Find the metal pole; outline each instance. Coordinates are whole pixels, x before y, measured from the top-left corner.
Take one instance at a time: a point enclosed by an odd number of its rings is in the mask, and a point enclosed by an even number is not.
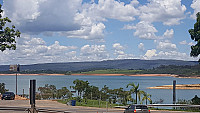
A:
[[[23,90],[23,98],[24,96],[24,88]]]
[[[21,72],[20,71],[20,65],[18,63],[16,66],[16,96],[17,94],[17,73]]]
[[[176,80],[173,80],[173,104],[176,104]]]
[[[30,80],[30,99],[31,109],[31,113],[38,113],[35,107],[35,98],[36,84],[36,80]]]
[[[17,94],[17,72],[16,74],[16,96]]]

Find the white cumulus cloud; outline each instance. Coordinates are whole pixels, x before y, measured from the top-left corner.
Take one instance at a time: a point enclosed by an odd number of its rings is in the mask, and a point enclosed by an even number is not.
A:
[[[192,5],[191,3],[191,8],[195,9],[194,10],[194,13],[190,16],[194,19],[196,19],[196,15],[199,11],[200,13],[200,0],[193,0]]]
[[[109,58],[109,55],[107,51],[106,50],[106,46],[104,45],[83,45],[85,46],[81,47],[80,57],[82,61],[90,61],[99,60],[103,60]]]
[[[172,29],[168,30],[170,29],[168,29],[164,32],[162,36],[158,36],[155,34],[159,31],[154,27],[154,25],[148,22],[144,21],[141,21],[135,25],[123,25],[125,26],[121,29],[123,30],[127,30],[125,29],[131,30],[131,29],[135,30],[134,35],[135,36],[136,36],[142,39],[156,40],[161,39],[165,39],[172,38],[174,34],[174,30]]]
[[[131,59],[135,56],[132,54],[126,54],[125,51],[125,47],[123,46],[119,43],[115,43],[114,45],[113,43],[114,53],[116,56],[117,54],[117,58],[115,59]]]
[[[77,49],[77,47],[75,46],[63,46],[57,41],[55,41],[55,43],[51,45],[47,46],[45,41],[44,40],[40,38],[32,37],[30,35],[26,35],[22,34],[21,37],[22,38],[17,39],[17,48],[16,50],[7,50],[3,52],[0,52],[0,62],[3,64],[8,64],[12,62],[12,64],[25,64],[42,63],[61,62],[65,62],[72,61],[72,58],[75,62],[75,59],[74,59],[76,56],[73,51]],[[70,55],[71,53],[71,57],[66,57],[66,54]]]
[[[184,12],[186,11],[186,7],[181,2],[181,0],[147,0],[150,2],[146,5],[140,6],[139,8],[141,13],[139,17],[142,21],[146,21],[151,23],[154,22],[163,22],[164,25],[175,25],[180,24],[180,21],[185,18]]]
[[[146,50],[145,49],[143,42],[142,44],[141,42],[138,46],[138,48],[142,51]]]
[[[137,36],[142,39],[157,39],[158,37],[154,34],[157,32],[158,32],[156,28],[150,23],[143,21],[140,22],[133,28],[137,31],[134,32],[134,36]]]
[[[156,57],[156,59],[169,59],[184,60],[188,60],[188,61],[193,59],[188,55],[188,54],[175,51],[167,51],[169,52],[164,51],[160,51]]]
[[[125,48],[124,47],[119,44],[121,43],[115,43],[114,45],[113,43],[113,48],[117,50],[124,50]]]
[[[147,50],[147,51],[143,57],[144,59],[149,60],[153,58],[151,57],[157,56],[156,52],[158,52],[154,49],[150,49],[152,50]]]
[[[100,20],[106,20],[106,18],[116,19],[122,21],[131,21],[135,20],[135,16],[139,14],[138,10],[135,8],[133,4],[137,5],[135,4],[138,4],[136,2],[138,1],[134,0],[131,4],[126,4],[123,2],[112,0],[99,0],[98,3],[99,4],[92,3],[94,4],[84,4],[83,13],[84,13],[89,17],[91,17],[99,21]]]
[[[172,29],[168,30],[168,28],[165,33],[163,35],[164,38],[172,38],[174,34],[174,30]]]
[[[103,21],[107,21],[107,19],[116,19],[122,21],[131,21],[135,20],[135,16],[139,14],[137,9],[132,5],[130,4],[126,4],[123,2],[121,2],[113,0],[99,0],[97,5],[95,2],[85,3],[84,3],[80,9],[79,13],[76,14],[75,18],[75,22],[82,26],[81,27],[80,29],[67,32],[63,33],[69,37],[76,38],[81,38],[89,40],[94,40],[99,42],[103,42],[104,40],[104,31],[106,27],[103,23]],[[134,0],[135,2],[136,5],[136,1]]]
[[[174,50],[172,51],[177,50],[177,48],[176,44],[174,44],[170,42],[166,41],[168,42],[158,42],[157,49],[165,51],[171,51]]]
[[[196,60],[194,59],[198,60],[198,58],[193,58],[188,55],[188,54],[176,51],[158,51],[154,49],[150,49],[152,50],[147,50],[146,54],[143,56],[143,59],[149,60],[162,59],[168,59],[181,60],[185,60],[187,61]]]
[[[179,44],[184,45],[188,45],[191,46],[196,44],[193,42],[188,42],[185,40],[180,42],[179,43]]]
[[[100,41],[98,42],[102,42],[104,41],[103,37],[104,39],[104,33],[105,25],[102,23],[96,23],[98,24],[93,24],[90,26],[91,25],[85,26],[84,26],[79,30],[74,31],[70,31],[66,33],[65,33],[68,37],[75,38],[81,38],[89,40]]]
[[[56,0],[30,0],[32,1],[24,0],[4,0],[4,3],[3,8],[5,11],[5,16],[8,16],[16,25],[19,30],[25,33],[39,33],[51,31],[53,32],[64,31],[70,31],[75,30],[80,28],[80,27],[76,22],[75,24],[74,18],[78,10],[78,9],[81,5],[81,0],[59,0],[59,2]]]

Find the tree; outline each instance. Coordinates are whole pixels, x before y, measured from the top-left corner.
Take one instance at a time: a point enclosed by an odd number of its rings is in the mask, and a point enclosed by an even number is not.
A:
[[[152,103],[151,96],[151,95],[145,92],[144,92],[143,96],[142,101],[146,100],[146,106],[147,104],[147,100],[151,103]]]
[[[83,93],[84,94],[86,91],[88,87],[89,89],[89,82],[87,81],[79,80],[77,79],[73,81],[73,84],[75,84],[75,86],[70,86],[70,88],[72,88],[77,91],[78,91],[78,96],[81,97]]]
[[[141,96],[143,95],[144,97],[145,92],[141,90],[138,89],[137,93],[139,101],[141,101]]]
[[[110,97],[113,104],[115,104],[117,101],[117,89],[112,89],[110,90],[109,91]]]
[[[55,85],[51,85],[45,84],[45,86],[43,87],[39,87],[38,90],[38,92],[39,90],[43,99],[51,99],[51,98],[55,99],[57,90]]]
[[[191,39],[195,41],[196,42],[198,43],[196,45],[192,45],[191,47],[191,51],[190,56],[197,57],[198,57],[198,56],[200,53],[200,13],[199,11],[196,15],[197,19],[196,21],[197,21],[194,25],[194,29],[190,29],[189,32],[191,36]],[[199,62],[200,64],[200,60],[199,58]]]
[[[96,100],[100,98],[100,97],[99,93],[100,95],[99,87],[93,86],[94,85],[90,86],[87,88],[85,94],[84,92],[84,96],[85,98],[93,100],[93,99]]]
[[[113,89],[114,95],[115,97],[114,100],[115,98],[118,103],[123,103],[123,102],[125,99],[124,94],[123,96],[124,92],[123,88],[119,88],[117,89]]]
[[[200,99],[196,94],[195,97],[191,99],[192,103],[192,104],[196,105],[200,105]]]
[[[7,17],[3,18],[2,16],[3,10],[1,9],[2,7],[1,3],[0,5],[0,49],[2,52],[8,48],[8,49],[12,49],[15,50],[16,48],[16,43],[15,39],[16,37],[20,37],[20,33],[19,30],[15,30],[15,26],[13,24],[11,28],[7,27],[6,26],[7,23],[11,23],[11,20]]]
[[[38,96],[39,99],[53,99],[58,98],[56,99],[65,98],[70,98],[72,97],[72,93],[66,88],[68,87],[62,87],[62,88],[57,90],[55,85],[44,84],[46,85],[43,87],[39,87],[38,90],[40,93]]]
[[[55,99],[57,90],[55,85],[50,85],[49,88],[52,94],[53,99]]]
[[[101,99],[105,101],[106,100],[109,98],[109,93],[108,95],[109,91],[109,86],[108,88],[105,84],[104,87],[100,90],[101,92]]]
[[[119,89],[114,89],[116,93],[118,102],[124,105],[126,105],[128,100],[129,100],[129,98],[131,95],[132,94],[128,91],[126,91],[122,88],[117,88]]]
[[[128,89],[129,86],[133,86],[132,87],[130,90],[131,93],[135,93],[136,97],[136,101],[135,104],[137,104],[137,97],[139,90],[139,83],[137,86],[132,82],[133,83],[129,83],[127,86]]]
[[[134,102],[133,101],[133,99],[129,97],[131,97],[131,95],[129,91],[124,91],[123,96],[124,98],[122,104],[125,105],[126,105],[128,101]]]
[[[66,88],[68,87],[62,87],[62,88],[57,90],[56,97],[57,99],[64,98],[71,98],[72,97],[72,93]]]
[[[0,83],[0,94],[4,94],[7,90],[8,92],[8,89],[5,89],[5,83]]]

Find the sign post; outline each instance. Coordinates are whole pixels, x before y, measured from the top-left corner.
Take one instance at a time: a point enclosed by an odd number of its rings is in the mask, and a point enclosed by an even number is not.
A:
[[[18,64],[14,65],[10,65],[10,66],[9,70],[12,71],[16,72],[16,96],[17,94],[17,75],[20,71],[20,65]]]

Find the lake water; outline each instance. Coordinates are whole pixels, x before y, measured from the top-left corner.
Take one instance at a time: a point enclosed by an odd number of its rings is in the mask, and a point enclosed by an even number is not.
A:
[[[47,84],[55,85],[58,89],[62,87],[66,87],[70,90],[70,86],[74,86],[73,81],[77,79],[83,80],[85,81],[89,81],[90,85],[98,86],[100,89],[105,85],[112,89],[123,87],[125,90],[129,90],[129,88],[125,88],[127,84],[133,82],[140,85],[139,89],[144,91],[147,92],[152,95],[151,99],[152,97],[153,102],[163,99],[165,104],[171,104],[172,102],[172,90],[164,89],[147,89],[147,87],[150,87],[164,85],[171,85],[174,79],[175,81],[176,79],[177,84],[200,84],[200,79],[177,78],[169,77],[144,77],[118,76],[76,76],[68,75],[64,76],[18,76],[18,94],[22,94],[24,88],[26,94],[28,94],[29,90],[29,85],[30,80],[35,79],[36,79],[36,86],[38,87],[43,86]],[[191,99],[196,95],[200,96],[200,90],[178,90],[176,91],[177,95],[177,99],[187,99],[187,100]],[[0,76],[0,83],[4,83],[6,84],[6,88],[10,91],[15,92],[15,76]]]

